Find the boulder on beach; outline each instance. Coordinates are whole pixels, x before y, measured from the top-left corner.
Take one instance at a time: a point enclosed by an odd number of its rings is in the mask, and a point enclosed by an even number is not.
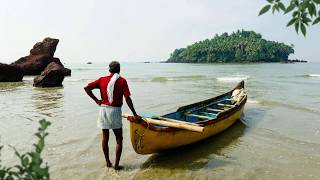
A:
[[[34,78],[34,83],[33,85],[37,87],[51,87],[62,86],[62,83],[64,79],[64,67],[59,64],[55,62],[51,62],[41,73],[40,75]]]
[[[23,74],[22,70],[18,67],[11,65],[0,63],[0,82],[13,82],[22,81],[23,77],[24,74]]]
[[[18,67],[22,70],[25,75],[38,75],[45,69],[48,64],[52,62],[52,57],[51,57],[46,54],[41,54],[43,55],[32,55],[24,57],[21,58],[13,63],[11,64]]]
[[[46,68],[49,63],[55,62],[60,65],[64,68],[64,67],[59,58],[55,58],[54,55],[55,52],[59,41],[58,39],[50,38],[46,38],[41,42],[36,43],[30,51],[30,55],[21,58],[11,64],[18,67],[23,71],[24,75],[38,75]],[[71,72],[67,70],[65,71],[68,72],[71,76]]]
[[[65,68],[63,64],[61,62],[59,58],[53,58],[53,62],[54,62],[62,66],[63,68],[64,76],[71,76],[71,69],[67,68]]]
[[[64,77],[65,76],[71,76],[71,69],[67,68],[63,68]]]

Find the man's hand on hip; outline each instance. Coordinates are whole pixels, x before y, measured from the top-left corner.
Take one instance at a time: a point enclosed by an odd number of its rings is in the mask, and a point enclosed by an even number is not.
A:
[[[99,107],[102,103],[102,100],[96,100],[97,101],[95,101],[97,105],[98,103]]]

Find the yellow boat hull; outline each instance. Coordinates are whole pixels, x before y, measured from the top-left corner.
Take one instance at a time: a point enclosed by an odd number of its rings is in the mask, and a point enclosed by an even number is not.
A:
[[[140,123],[130,122],[130,128],[131,142],[134,149],[136,153],[141,154],[148,154],[157,152],[162,151],[166,149],[174,148],[185,145],[190,144],[202,140],[219,133],[223,131],[229,127],[236,122],[240,118],[244,108],[244,104],[241,108],[224,119],[218,121],[208,125],[204,126],[204,132],[202,133],[194,132],[186,130],[168,131],[170,132],[164,131],[156,131],[142,125]]]

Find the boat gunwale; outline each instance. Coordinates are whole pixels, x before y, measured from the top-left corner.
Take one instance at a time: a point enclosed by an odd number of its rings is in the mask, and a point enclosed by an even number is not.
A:
[[[217,118],[214,118],[199,122],[197,124],[204,126],[204,127],[223,120],[234,114],[242,108],[245,104],[247,100],[247,95],[245,95],[245,97],[241,99],[241,102],[237,105],[225,111],[220,114],[218,114]],[[142,120],[139,122],[137,122],[133,120],[128,118],[129,122],[139,124],[150,130],[154,131],[163,132],[171,132],[180,131],[184,129],[180,129],[171,127],[162,127],[154,126],[154,125]],[[244,81],[242,81],[238,83],[237,86],[230,91],[221,95],[202,101],[192,104],[188,105],[178,108],[177,112],[183,108],[190,106],[194,106],[198,104],[201,104],[207,102],[211,102],[211,101],[219,99],[232,93],[235,89],[244,88]]]

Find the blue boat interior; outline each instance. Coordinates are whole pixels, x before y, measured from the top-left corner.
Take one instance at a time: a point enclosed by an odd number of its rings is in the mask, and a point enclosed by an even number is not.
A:
[[[141,116],[161,120],[161,118],[167,118],[182,121],[193,123],[197,123],[203,121],[215,119],[218,117],[219,113],[221,113],[228,110],[229,109],[233,108],[235,102],[231,99],[230,95],[225,95],[227,96],[222,97],[211,102],[205,104],[201,106],[195,106],[188,109],[184,111],[179,111],[167,114],[159,117],[152,114],[144,114]],[[165,126],[157,125],[156,126],[163,127]]]

